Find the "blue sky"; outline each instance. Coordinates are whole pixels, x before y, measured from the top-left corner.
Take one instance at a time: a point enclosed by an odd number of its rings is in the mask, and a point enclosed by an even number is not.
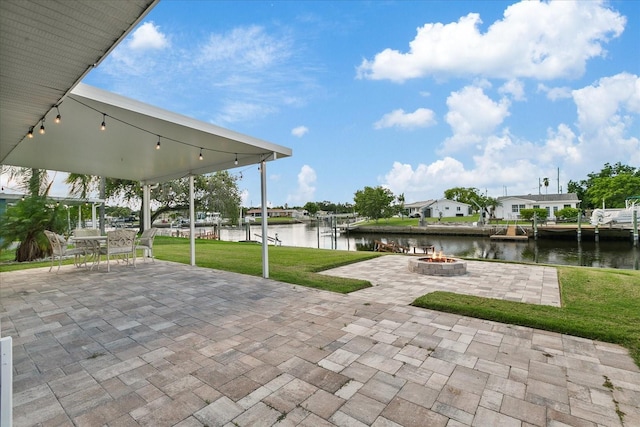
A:
[[[463,1],[162,1],[84,82],[119,94],[294,149],[292,157],[268,163],[268,198],[271,206],[299,206],[309,201],[353,202],[354,192],[367,186],[384,185],[410,202],[442,197],[444,190],[455,186],[475,187],[491,196],[537,193],[539,178],[550,177],[549,193],[558,191],[557,178],[564,192],[568,181],[584,179],[587,173],[600,170],[606,161],[640,167],[640,1],[537,2]],[[260,204],[258,166],[230,171],[243,176],[239,183],[247,206]]]

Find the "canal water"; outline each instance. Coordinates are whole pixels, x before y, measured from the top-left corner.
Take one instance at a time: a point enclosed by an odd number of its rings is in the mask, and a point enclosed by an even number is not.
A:
[[[552,264],[599,267],[640,270],[640,248],[633,246],[631,241],[590,241],[538,239],[530,239],[526,241],[499,241],[478,237],[439,236],[427,235],[396,235],[340,233],[336,236],[330,228],[312,226],[305,224],[289,224],[285,225],[270,225],[268,231],[270,239],[278,239],[283,246],[305,247],[354,251],[372,251],[375,239],[385,242],[393,242],[409,247],[433,245],[437,252],[441,251],[446,255],[486,259]],[[221,240],[230,241],[239,241],[246,240],[247,234],[245,228],[223,228],[220,233]],[[257,225],[250,228],[250,240],[261,241],[261,227]]]

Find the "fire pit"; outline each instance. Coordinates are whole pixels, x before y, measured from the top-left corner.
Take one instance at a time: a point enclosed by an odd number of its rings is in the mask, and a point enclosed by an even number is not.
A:
[[[467,265],[464,261],[449,257],[443,256],[442,253],[438,254],[434,254],[433,256],[417,258],[412,258],[409,260],[408,269],[412,272],[425,275],[445,276],[464,275],[467,271]]]

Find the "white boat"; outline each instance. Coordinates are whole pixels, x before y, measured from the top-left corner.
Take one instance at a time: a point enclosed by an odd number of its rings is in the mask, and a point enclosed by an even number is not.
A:
[[[640,196],[635,196],[633,197],[628,197],[625,201],[625,208],[611,209],[595,209],[592,214],[590,221],[591,225],[616,224],[633,224],[633,212],[635,211],[639,222],[640,220]]]

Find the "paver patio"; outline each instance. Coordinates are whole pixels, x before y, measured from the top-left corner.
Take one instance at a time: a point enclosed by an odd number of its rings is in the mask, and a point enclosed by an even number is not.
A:
[[[612,344],[411,307],[406,304],[412,292],[386,300],[383,272],[376,281],[380,285],[347,296],[249,276],[158,261],[133,268],[117,265],[110,274],[64,266],[57,275],[45,268],[0,274],[0,316],[3,336],[14,336],[14,425],[143,426],[455,426],[622,426],[617,410],[623,412],[625,426],[640,425],[640,371],[623,348]],[[486,277],[481,286],[490,288],[493,278]],[[394,283],[392,293],[397,294],[404,284]],[[504,264],[491,264],[492,275]],[[470,275],[482,273],[471,268]]]

